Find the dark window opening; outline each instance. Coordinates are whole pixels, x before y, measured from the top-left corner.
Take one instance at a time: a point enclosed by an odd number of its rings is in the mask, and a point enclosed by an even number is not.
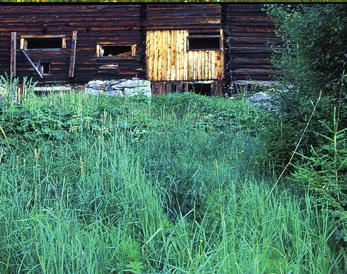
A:
[[[42,75],[49,75],[50,73],[50,63],[40,63],[39,66],[39,71],[40,71]]]
[[[62,38],[26,38],[25,47],[25,49],[49,49],[62,48],[63,46]]]
[[[189,50],[209,50],[213,49],[213,50],[221,48],[220,43],[220,34],[216,32],[206,33],[200,33],[192,32],[194,33],[189,33],[188,40]]]
[[[205,32],[193,31],[189,31],[189,36],[220,36],[220,33],[218,31],[210,32]]]
[[[106,45],[99,45],[97,56],[98,54],[98,57],[129,57],[134,56],[134,51],[132,46],[124,46]]]
[[[202,95],[211,96],[212,94],[211,84],[197,83],[193,84],[188,84],[188,91],[196,93]]]

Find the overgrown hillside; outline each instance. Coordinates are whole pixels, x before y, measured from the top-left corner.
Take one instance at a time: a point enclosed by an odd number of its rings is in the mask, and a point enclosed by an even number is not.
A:
[[[170,95],[148,99],[139,97],[128,98],[94,97],[75,93],[37,98],[33,95],[20,105],[3,99],[0,117],[0,273],[245,273],[341,273],[339,263],[343,255],[331,249],[328,242],[335,230],[335,221],[326,213],[318,210],[309,193],[295,193],[281,186],[268,196],[275,179],[262,135],[269,114],[251,106],[243,99],[208,98],[191,94]]]

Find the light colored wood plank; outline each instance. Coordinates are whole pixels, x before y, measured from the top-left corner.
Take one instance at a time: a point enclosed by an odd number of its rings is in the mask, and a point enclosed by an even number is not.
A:
[[[183,60],[184,64],[184,71],[183,80],[187,80],[188,78],[188,50],[187,43],[188,31],[185,31],[184,36],[184,62]]]
[[[77,31],[73,31],[72,33],[71,48],[70,56],[69,69],[69,77],[72,78],[74,77],[75,71],[76,56],[77,40]]]
[[[167,78],[167,39],[168,31],[163,31],[162,40],[162,65],[161,69],[162,75],[162,80],[166,80]]]
[[[146,57],[146,71],[147,79],[150,80],[151,80],[151,67],[150,60],[151,48],[151,44],[149,43],[150,37],[150,33],[148,30],[146,33],[146,47],[145,51]]]
[[[10,74],[15,77],[16,76],[17,56],[17,33],[15,32],[11,32],[10,49]]]
[[[166,66],[167,72],[167,79],[170,80],[171,80],[171,53],[172,49],[170,48],[172,47],[171,40],[171,31],[168,31],[167,38],[167,50],[166,54],[167,58],[167,62]]]
[[[175,80],[176,78],[176,44],[176,31],[171,31],[171,57],[170,61],[171,73],[171,80]]]
[[[156,31],[154,32],[153,47],[154,56],[153,63],[154,68],[153,75],[153,80],[158,80],[158,52],[158,32]]]
[[[216,53],[215,50],[212,54],[212,77],[210,78],[215,79],[216,77]]]

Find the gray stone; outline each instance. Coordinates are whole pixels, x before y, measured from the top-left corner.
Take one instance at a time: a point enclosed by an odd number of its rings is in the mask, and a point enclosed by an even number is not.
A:
[[[101,91],[103,90],[94,89],[89,87],[85,87],[84,90],[84,92],[87,94],[98,95],[103,92]]]
[[[105,92],[105,95],[112,96],[124,96],[123,91],[120,89],[112,89],[114,90],[109,90]]]
[[[263,92],[258,92],[253,95],[248,99],[251,104],[258,107],[261,107],[267,110],[271,110],[275,108],[274,107],[271,101],[271,95],[268,94]]]
[[[104,81],[98,80],[91,81],[87,83],[84,89],[86,94],[92,94],[97,95],[103,93],[109,96],[131,96],[140,95],[151,96],[151,85],[150,81],[140,79],[136,78],[131,79],[124,79]]]
[[[143,80],[137,79],[133,79],[131,80],[127,80],[117,85],[117,87],[132,88],[140,87],[145,86],[150,86],[150,81]]]
[[[249,98],[250,102],[257,103],[255,102],[260,102],[265,100],[266,101],[267,101],[272,97],[268,94],[263,92],[260,92],[256,93],[250,97]]]
[[[89,81],[86,85],[86,87],[91,88],[95,90],[103,90],[104,88],[104,81],[98,80],[92,80],[94,81]]]

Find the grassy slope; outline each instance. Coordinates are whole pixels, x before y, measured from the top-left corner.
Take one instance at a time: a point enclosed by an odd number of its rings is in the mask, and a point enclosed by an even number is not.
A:
[[[300,198],[285,190],[277,190],[267,202],[266,197],[273,182],[270,169],[264,161],[265,151],[257,134],[263,114],[243,101],[204,97],[190,94],[156,97],[152,99],[93,97],[77,94],[69,94],[30,99],[21,106],[13,106],[0,116],[0,125],[4,133],[0,135],[0,273],[25,272],[36,273],[183,273],[328,273],[335,268],[336,257],[326,244],[333,224],[328,218],[315,210],[308,195]]]

